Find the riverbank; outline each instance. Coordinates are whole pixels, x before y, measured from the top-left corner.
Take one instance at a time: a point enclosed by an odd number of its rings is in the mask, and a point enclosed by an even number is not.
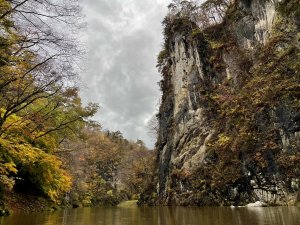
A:
[[[126,207],[124,208],[129,207],[133,207],[137,206],[137,204],[138,200],[127,200],[129,201],[124,201],[117,205],[119,207]]]
[[[14,213],[36,213],[41,212],[54,211],[69,208],[81,208],[86,207],[91,208],[96,207],[101,205],[95,205],[85,206],[81,205],[81,204],[77,206],[68,204],[59,204],[61,205],[56,204],[48,198],[43,196],[32,193],[7,192],[4,197],[4,203],[1,204],[3,208],[0,208],[1,213],[0,216],[8,216]],[[115,206],[127,208],[125,207],[132,207],[137,205],[137,200],[127,200],[129,201],[124,201],[118,204],[115,204]],[[108,205],[111,206],[113,205]]]
[[[17,212],[24,212],[29,213],[34,212],[51,211],[59,209],[60,207],[52,202],[51,200],[39,195],[35,195],[27,193],[8,192],[4,197],[5,207],[5,208],[8,214],[11,214]]]

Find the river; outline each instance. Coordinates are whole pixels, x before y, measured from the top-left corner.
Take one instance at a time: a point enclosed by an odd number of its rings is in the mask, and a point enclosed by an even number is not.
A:
[[[300,225],[300,208],[296,207],[278,207],[260,208],[256,207],[250,208],[243,207],[239,208],[223,207],[204,207],[200,208],[194,207],[141,207],[124,205],[126,206],[108,207],[69,209],[61,211],[30,214],[24,214],[20,213],[7,217],[0,218],[0,225]]]

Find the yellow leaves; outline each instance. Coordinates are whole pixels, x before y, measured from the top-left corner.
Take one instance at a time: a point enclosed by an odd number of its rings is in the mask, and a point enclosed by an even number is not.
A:
[[[29,180],[41,190],[54,201],[58,203],[60,195],[70,190],[72,182],[70,177],[65,170],[61,169],[62,163],[56,156],[48,154],[38,148],[34,147],[22,139],[14,138],[9,140],[0,138],[0,145],[4,153],[9,156],[12,160],[11,162],[7,162],[2,165],[0,170],[0,174],[5,174],[14,173],[24,178]],[[19,165],[22,169],[21,173],[16,169],[16,165]]]
[[[44,151],[48,153],[52,153],[56,151],[58,144],[56,138],[54,136],[46,135],[47,136],[42,136],[42,137],[35,140],[37,146],[42,147]],[[37,137],[44,134],[44,132],[33,132],[33,136],[36,137]]]
[[[53,202],[57,202],[56,198],[57,200],[59,196],[59,193],[55,190],[51,189],[47,191],[49,192],[47,193],[49,197],[53,200],[55,201]]]
[[[0,175],[9,175],[11,173],[17,174],[18,170],[16,168],[16,164],[14,162],[10,162],[4,163],[0,162]],[[1,161],[3,161],[2,159]]]
[[[72,181],[70,176],[64,171],[60,169],[59,169],[60,174],[56,173],[59,171],[54,171],[48,170],[50,171],[45,171],[45,175],[44,178],[45,184],[43,184],[42,189],[51,199],[52,200],[57,203],[59,203],[61,195],[66,192],[70,190],[71,188]]]
[[[113,190],[108,190],[110,191],[107,191],[106,195],[107,193],[107,195],[112,197],[113,195]]]
[[[19,132],[17,133],[24,132],[27,128],[27,127],[30,122],[30,121],[26,119],[15,114],[11,114],[5,121],[3,125],[2,124],[2,128],[6,133],[11,132]],[[0,113],[2,118],[5,113],[6,113],[6,110],[2,108],[0,108]]]
[[[212,49],[218,49],[224,47],[224,43],[223,42],[215,41],[210,41],[210,46],[211,44]]]
[[[5,163],[3,166],[7,172],[7,175],[10,171],[11,172],[15,174],[17,174],[18,170],[16,168],[16,164],[13,162],[8,162],[10,163]]]
[[[10,150],[10,154],[12,154],[12,156],[18,159],[22,164],[26,164],[37,161],[38,159],[38,153],[31,145],[24,143],[26,144],[17,144],[13,146]]]
[[[23,169],[28,171],[30,175],[30,179],[34,181],[36,185],[40,187],[44,193],[48,195],[53,201],[59,201],[58,197],[63,193],[69,190],[71,186],[71,179],[65,171],[61,167],[62,162],[56,157],[48,154],[36,148],[27,149],[28,146],[24,146],[20,148],[16,152],[17,159],[21,162]]]
[[[230,137],[223,134],[220,134],[219,136],[216,144],[221,147],[224,147],[228,145],[229,143],[230,145],[231,139]]]

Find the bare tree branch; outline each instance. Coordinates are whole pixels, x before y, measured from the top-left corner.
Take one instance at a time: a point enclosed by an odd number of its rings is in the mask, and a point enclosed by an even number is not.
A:
[[[7,11],[3,14],[0,16],[0,19],[3,19],[4,18],[15,11],[15,10],[23,5],[28,1],[30,0],[23,0],[23,1],[14,6],[13,8]]]

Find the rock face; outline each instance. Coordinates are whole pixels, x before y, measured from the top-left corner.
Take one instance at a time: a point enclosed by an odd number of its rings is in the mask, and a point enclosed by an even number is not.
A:
[[[165,52],[161,67],[163,78],[161,85],[163,95],[158,117],[160,127],[156,146],[158,150],[158,196],[156,203],[190,205],[241,205],[259,201],[271,204],[289,204],[299,200],[300,156],[300,112],[299,108],[300,87],[299,20],[300,10],[298,1],[252,0],[242,0],[235,3],[230,7],[222,23],[200,30],[195,23],[179,14],[165,20]]]

